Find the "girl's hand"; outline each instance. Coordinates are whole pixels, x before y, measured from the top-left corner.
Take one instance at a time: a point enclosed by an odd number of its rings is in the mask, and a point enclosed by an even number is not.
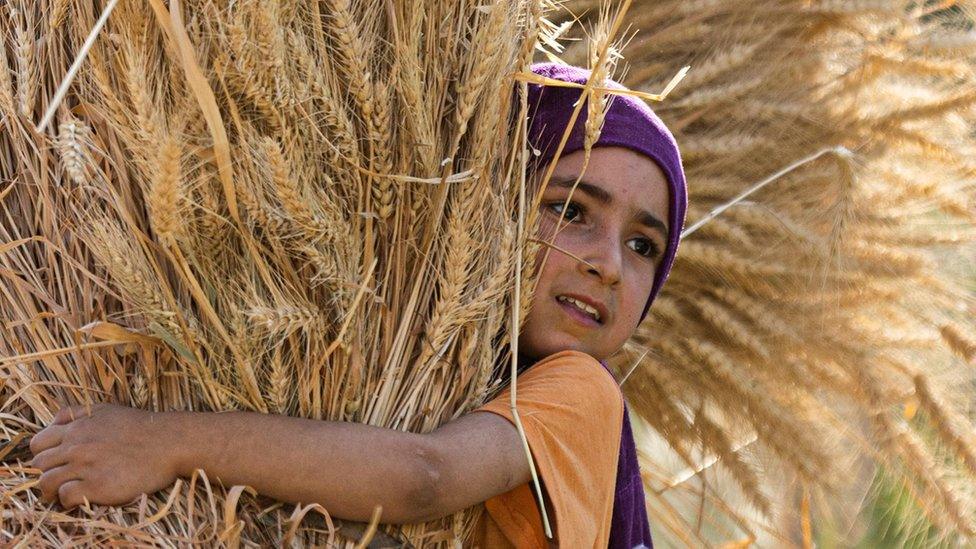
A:
[[[164,414],[113,405],[99,404],[90,407],[77,406],[60,409],[53,423],[32,438],[30,448],[35,457],[32,464],[43,472],[39,485],[44,499],[51,501],[58,499],[64,507],[71,508],[86,502],[109,505],[125,504],[145,493],[152,493],[173,484],[177,476],[171,448],[163,434]]]

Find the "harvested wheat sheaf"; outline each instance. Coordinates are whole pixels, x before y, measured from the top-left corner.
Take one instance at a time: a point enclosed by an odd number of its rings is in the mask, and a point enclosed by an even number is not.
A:
[[[850,2],[753,0],[745,2],[636,1],[633,5],[625,82],[636,89],[656,90],[682,65],[692,66],[687,79],[656,110],[675,133],[684,155],[690,194],[689,224],[785,166],[827,148],[845,146],[852,156],[825,156],[776,181],[689,236],[682,245],[671,279],[618,365],[624,374],[646,354],[624,385],[625,395],[649,428],[642,448],[653,522],[665,543],[696,546],[746,539],[770,546],[812,543],[805,527],[814,512],[822,527],[833,512],[841,523],[855,516],[872,473],[850,476],[863,457],[893,472],[944,535],[972,540],[976,473],[973,463],[973,268],[976,255],[976,195],[973,130],[976,125],[974,6],[972,2]],[[667,447],[684,460],[679,468],[705,472],[674,482]],[[601,2],[582,0],[566,4],[577,15],[598,14]],[[563,58],[580,63],[589,55],[583,46],[571,46]],[[907,423],[900,415],[914,401],[923,412]],[[769,513],[759,517],[737,502],[744,500]],[[739,495],[723,477],[737,482]]]
[[[522,184],[523,141],[512,127],[514,76],[528,66],[547,0],[386,2],[378,0],[278,1],[153,0],[117,3],[46,131],[34,129],[109,1],[19,0],[0,4],[0,164],[0,397],[4,446],[2,540],[25,545],[104,544],[304,545],[352,543],[370,529],[333,520],[321,506],[279,506],[240,487],[219,487],[201,475],[129,506],[68,511],[39,502],[35,471],[18,461],[17,444],[48,423],[60,405],[104,400],[159,410],[253,410],[427,432],[484,401],[506,357],[502,341],[511,334],[510,294],[522,241],[512,209]],[[382,528],[377,536],[393,535],[419,546],[450,545],[469,536],[478,508],[426,524]]]

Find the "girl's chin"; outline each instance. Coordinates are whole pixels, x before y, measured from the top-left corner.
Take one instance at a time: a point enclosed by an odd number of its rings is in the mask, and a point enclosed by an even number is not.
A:
[[[557,353],[570,350],[585,353],[599,359],[599,351],[590,347],[578,339],[567,334],[549,333],[544,336],[539,338],[526,338],[524,337],[520,339],[519,348],[520,355],[535,360],[539,360]]]

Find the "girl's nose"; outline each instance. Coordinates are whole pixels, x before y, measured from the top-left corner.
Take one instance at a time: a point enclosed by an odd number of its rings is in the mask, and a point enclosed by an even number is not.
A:
[[[622,259],[619,246],[614,243],[613,239],[605,238],[594,242],[589,251],[581,257],[586,262],[579,262],[578,267],[585,275],[597,277],[601,283],[611,286],[615,285],[621,279]]]

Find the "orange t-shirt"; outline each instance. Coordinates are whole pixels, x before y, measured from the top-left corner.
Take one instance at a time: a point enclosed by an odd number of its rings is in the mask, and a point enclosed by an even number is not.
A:
[[[550,522],[557,546],[572,548],[606,548],[609,538],[624,408],[622,395],[612,375],[593,357],[576,351],[563,351],[550,356],[535,364],[517,377],[517,409],[547,498]],[[545,548],[551,543],[545,537],[532,482],[487,500],[482,522],[478,527],[472,546],[482,548],[512,547],[525,548]],[[511,421],[510,390],[506,389],[478,411],[495,413]]]

